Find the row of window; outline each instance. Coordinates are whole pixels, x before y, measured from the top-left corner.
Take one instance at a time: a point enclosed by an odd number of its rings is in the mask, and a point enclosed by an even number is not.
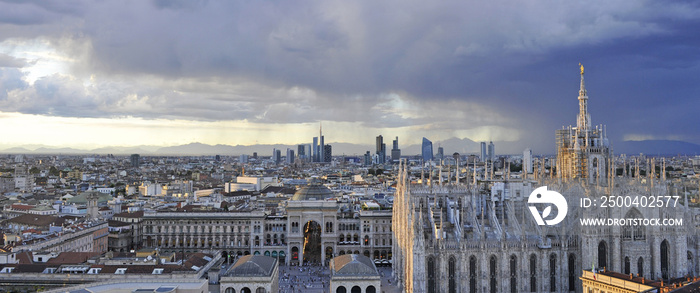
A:
[[[505,280],[498,277],[498,261],[496,256],[492,255],[488,261],[488,283],[489,293],[493,293],[500,292],[498,285],[499,280]],[[518,287],[518,261],[517,256],[511,255],[509,259],[508,266],[509,278],[507,279],[509,292],[513,293],[522,292]],[[428,257],[427,262],[428,288],[429,293],[439,292],[439,285],[438,268],[434,257]],[[533,253],[529,258],[529,292],[538,292],[538,271],[537,256]],[[448,259],[448,293],[454,293],[461,291],[457,289],[458,279],[456,265],[456,258],[453,256]],[[557,292],[557,254],[551,253],[549,259],[549,279],[548,277],[549,292]],[[478,288],[477,267],[477,257],[472,255],[469,259],[469,288],[468,292],[472,293],[476,293]],[[575,255],[569,255],[568,264],[568,291],[574,291],[577,278],[575,269],[576,259]]]
[[[363,293],[362,288],[358,286],[354,286],[350,289],[350,293]],[[364,293],[376,293],[376,289],[374,286],[370,285],[365,289]],[[338,286],[335,292],[338,293],[346,293],[348,292],[346,287],[344,286]]]
[[[146,234],[159,233],[157,234],[166,233],[232,233],[245,233],[249,232],[249,226],[151,226],[147,225],[145,228],[145,232]],[[260,233],[260,226],[255,226],[256,233]]]
[[[236,291],[234,288],[230,287],[229,287],[225,289],[224,293],[236,293]],[[247,287],[245,287],[240,290],[240,293],[252,293],[251,289]],[[255,292],[256,293],[266,293],[267,291],[262,287],[258,287]]]

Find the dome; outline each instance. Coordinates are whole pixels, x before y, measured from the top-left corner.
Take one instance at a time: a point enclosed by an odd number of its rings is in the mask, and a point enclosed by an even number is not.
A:
[[[303,187],[299,190],[293,195],[292,200],[324,200],[330,198],[334,196],[331,190],[325,186],[321,184],[317,183],[312,183]]]
[[[360,276],[373,276],[378,275],[376,267],[369,257],[363,255],[351,254],[347,254],[345,255],[341,255],[336,257],[331,260],[330,268],[333,275]]]
[[[255,277],[266,276],[271,276],[274,268],[276,264],[277,260],[274,258],[266,256],[254,255],[245,255],[247,256],[240,257],[236,263],[230,268],[229,275],[234,276],[251,276]]]

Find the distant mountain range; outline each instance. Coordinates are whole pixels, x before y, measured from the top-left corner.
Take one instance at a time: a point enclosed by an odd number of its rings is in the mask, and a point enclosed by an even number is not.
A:
[[[613,152],[616,154],[622,154],[637,155],[641,153],[648,155],[700,155],[700,145],[682,141],[668,140],[644,140],[642,141],[624,141],[613,144]]]
[[[164,147],[154,146],[116,147],[105,147],[94,149],[61,148],[42,145],[30,145],[15,147],[10,147],[3,149],[0,145],[0,153],[7,154],[103,154],[126,155],[132,154],[153,155],[228,155],[252,154],[256,152],[261,156],[271,156],[273,148],[282,150],[282,155],[285,156],[287,147],[297,152],[297,145],[284,145],[280,144],[268,145],[213,145],[198,143],[189,143],[191,144]],[[700,155],[700,145],[681,141],[665,140],[647,140],[643,141],[624,141],[613,144],[615,154],[624,154],[637,155],[641,153],[649,155]],[[439,146],[443,147],[447,156],[455,152],[462,154],[478,154],[480,150],[479,143],[468,139],[451,138],[443,141],[433,142],[433,150],[436,154]],[[367,145],[347,143],[330,143],[333,147],[333,155],[361,156],[367,151],[374,154],[376,149],[374,145]],[[402,155],[416,155],[421,153],[421,144],[401,145]],[[384,141],[387,145],[387,155],[390,155],[391,139]],[[499,147],[506,143],[495,142]]]

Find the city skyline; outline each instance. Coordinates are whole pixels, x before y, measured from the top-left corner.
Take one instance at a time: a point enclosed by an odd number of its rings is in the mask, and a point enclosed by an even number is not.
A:
[[[593,124],[608,124],[612,146],[626,140],[665,139],[700,144],[697,115],[699,87],[692,77],[699,75],[696,30],[700,21],[698,4],[682,2],[549,3],[536,1],[526,4],[423,3],[379,4],[368,2],[301,3],[177,2],[84,2],[70,3],[0,3],[0,109],[2,148],[24,145],[94,148],[109,146],[171,146],[192,143],[237,145],[309,143],[321,120],[325,126],[326,143],[360,143],[370,145],[376,136],[400,137],[403,145],[419,145],[423,136],[437,143],[452,138],[494,142],[514,154],[528,147],[536,154],[554,152],[553,131],[575,122],[579,61],[585,65]]]

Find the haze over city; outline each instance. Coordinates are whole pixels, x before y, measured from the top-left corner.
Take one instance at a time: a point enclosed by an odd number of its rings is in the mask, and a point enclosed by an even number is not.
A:
[[[505,150],[520,150],[529,146],[537,153],[554,153],[554,131],[564,125],[575,124],[579,77],[578,62],[584,63],[593,124],[606,124],[613,145],[628,140],[676,140],[700,144],[698,92],[700,4],[690,1],[599,1],[587,2],[509,1],[494,3],[399,1],[304,1],[298,2],[136,1],[4,2],[0,3],[0,123],[1,149],[32,144],[90,149],[107,146],[169,146],[193,143],[236,145],[309,143],[321,124],[328,143],[372,144],[374,136],[399,137],[403,145],[417,145],[424,136],[437,143],[453,138],[495,142]]]

